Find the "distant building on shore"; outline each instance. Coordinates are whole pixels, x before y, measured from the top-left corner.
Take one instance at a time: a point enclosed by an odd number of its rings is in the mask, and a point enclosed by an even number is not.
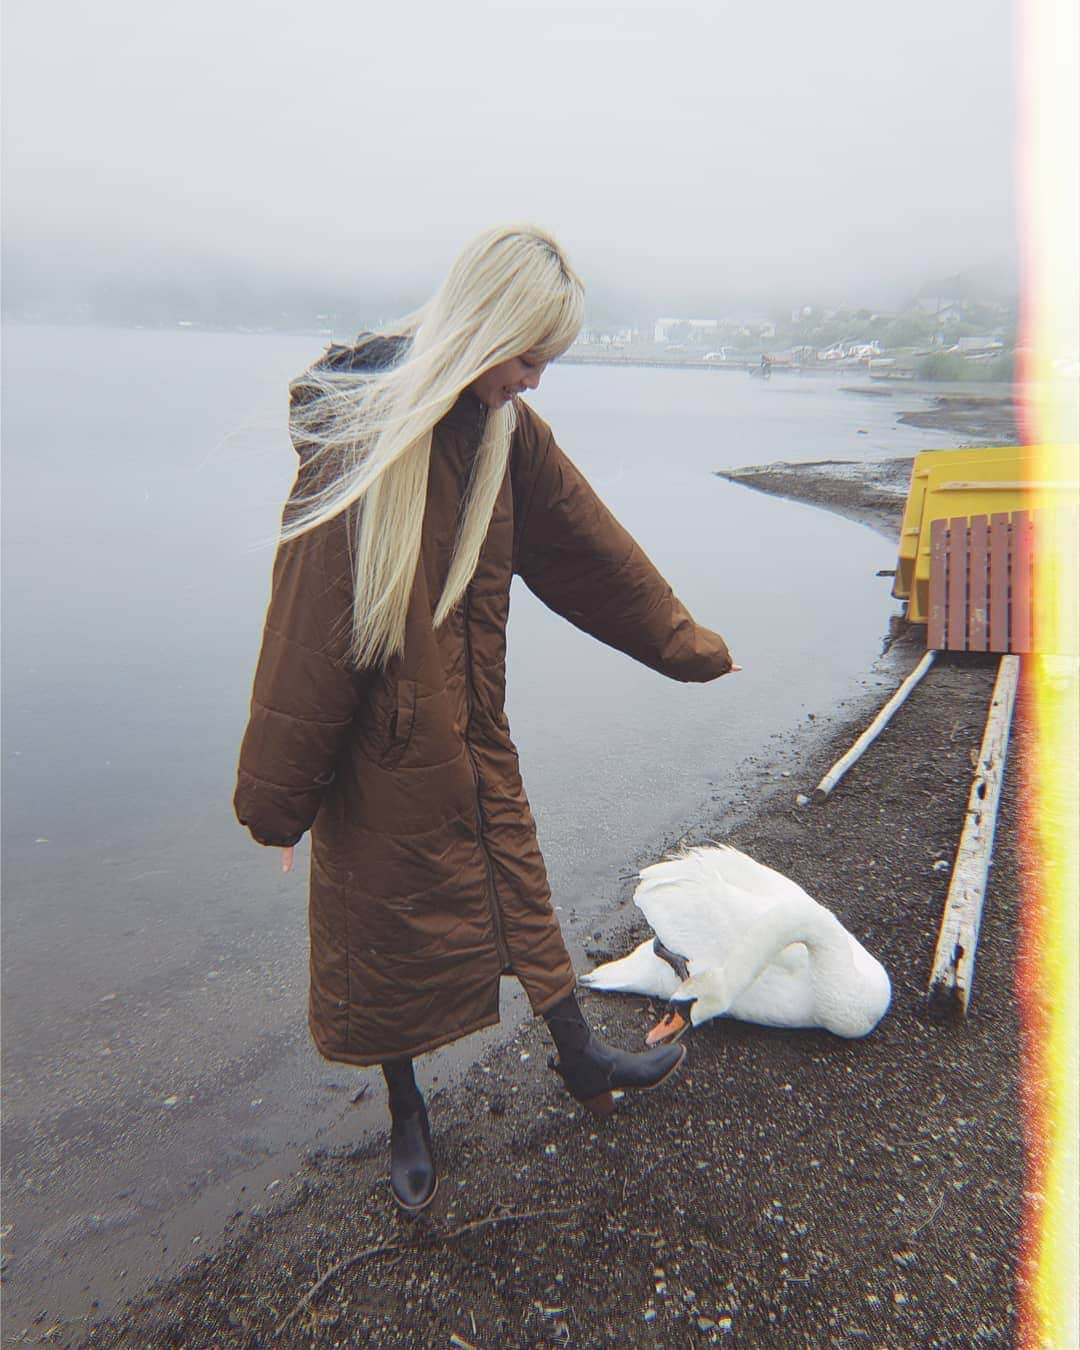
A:
[[[720,330],[720,319],[698,319],[668,318],[660,317],[654,323],[653,341],[658,344],[664,344],[674,341],[700,343],[715,345],[714,340]]]

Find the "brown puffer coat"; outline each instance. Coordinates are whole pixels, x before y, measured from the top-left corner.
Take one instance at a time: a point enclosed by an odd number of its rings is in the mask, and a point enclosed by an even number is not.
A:
[[[664,674],[683,681],[710,681],[731,669],[724,640],[696,624],[637,544],[610,514],[534,412],[521,403],[510,460],[478,566],[463,603],[437,631],[431,617],[447,574],[457,515],[483,421],[483,406],[467,392],[435,429],[421,555],[408,616],[405,654],[381,671],[356,672],[345,663],[352,579],[345,517],[279,547],[235,798],[237,817],[260,843],[285,847],[311,829],[309,1025],[321,1055],[360,1066],[427,1051],[497,1021],[499,976],[517,975],[538,1014],[573,990],[575,979],[555,915],[504,709],[505,637],[512,575],[517,572],[542,601],[583,630]]]

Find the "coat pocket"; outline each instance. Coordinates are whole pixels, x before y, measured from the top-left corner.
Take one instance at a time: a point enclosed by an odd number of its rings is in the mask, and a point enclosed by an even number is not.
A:
[[[396,707],[391,724],[391,753],[396,753],[397,759],[407,749],[412,738],[415,719],[416,703],[416,681],[402,680],[398,682]]]
[[[371,703],[359,726],[358,745],[365,757],[384,768],[394,769],[406,753],[413,738],[416,718],[417,688],[415,680],[388,680],[377,688]]]

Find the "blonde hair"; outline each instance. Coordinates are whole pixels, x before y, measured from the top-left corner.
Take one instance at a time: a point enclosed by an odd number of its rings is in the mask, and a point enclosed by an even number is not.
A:
[[[492,366],[521,355],[538,364],[556,358],[572,343],[583,321],[584,288],[555,241],[540,228],[521,226],[496,228],[476,238],[458,256],[441,287],[422,309],[372,339],[373,354],[385,358],[360,369],[335,369],[332,359],[318,364],[294,382],[289,426],[305,459],[307,487],[291,500],[281,538],[291,539],[359,505],[352,518],[354,590],[350,655],[357,667],[381,666],[404,650],[407,611],[420,552],[433,429],[467,387]],[[508,460],[516,413],[512,401],[488,413],[465,494],[447,579],[432,620],[439,627],[461,599],[475,571]]]

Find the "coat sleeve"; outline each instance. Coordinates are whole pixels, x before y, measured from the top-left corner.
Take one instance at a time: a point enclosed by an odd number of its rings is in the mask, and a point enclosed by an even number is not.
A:
[[[327,785],[332,781],[345,736],[358,709],[367,678],[347,665],[352,588],[346,516],[342,516],[278,546],[273,572],[272,589],[254,682],[249,721],[242,742],[234,804],[237,816],[260,844],[282,846],[294,845],[315,821]]]
[[[531,590],[549,607],[587,633],[668,677],[687,682],[706,682],[729,672],[733,662],[725,642],[718,634],[697,624],[639,545],[605,507],[586,480],[544,427],[536,448],[538,463],[518,519],[517,570]]]

